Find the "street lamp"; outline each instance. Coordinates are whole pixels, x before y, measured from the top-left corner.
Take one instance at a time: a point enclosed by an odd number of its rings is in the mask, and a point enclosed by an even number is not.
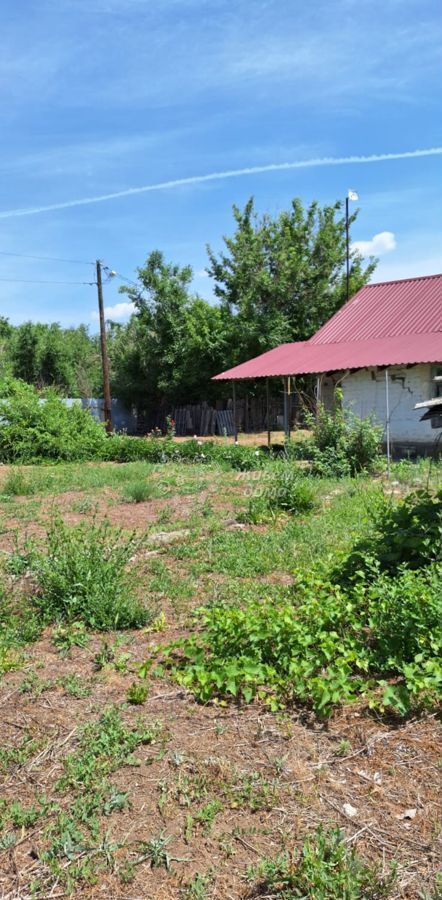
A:
[[[350,250],[349,227],[349,201],[358,201],[359,197],[357,192],[353,190],[348,190],[345,203],[345,216],[346,238],[346,299],[348,303],[350,292]]]
[[[106,430],[109,434],[112,433],[112,410],[110,384],[109,369],[109,362],[107,352],[106,330],[104,308],[102,284],[102,271],[105,271],[108,280],[116,276],[116,272],[103,265],[101,261],[97,259],[96,264],[96,283],[98,295],[101,353],[102,363],[104,406],[104,415]]]

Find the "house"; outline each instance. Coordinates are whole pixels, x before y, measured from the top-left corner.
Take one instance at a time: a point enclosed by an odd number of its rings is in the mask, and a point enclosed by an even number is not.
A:
[[[442,274],[366,285],[362,288],[308,341],[284,344],[216,376],[214,380],[238,380],[282,377],[284,386],[285,410],[285,432],[289,434],[289,401],[292,384],[297,375],[317,375],[317,397],[328,407],[332,406],[337,385],[342,389],[343,406],[361,417],[371,416],[384,427],[385,443],[398,453],[431,451],[436,435],[437,419],[433,416],[422,421],[416,405],[437,397],[441,391],[442,361]]]

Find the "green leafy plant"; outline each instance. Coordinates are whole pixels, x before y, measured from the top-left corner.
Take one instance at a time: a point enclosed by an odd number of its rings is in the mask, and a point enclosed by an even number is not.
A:
[[[66,693],[75,699],[83,699],[91,695],[92,691],[91,684],[75,673],[70,673],[58,679],[58,684],[63,687]]]
[[[137,682],[133,682],[127,691],[126,697],[128,702],[133,705],[140,705],[144,704],[147,699],[149,691],[148,687],[145,684]]]
[[[335,577],[343,583],[358,577],[361,572],[374,577],[379,570],[394,574],[403,566],[414,569],[425,567],[433,561],[442,559],[442,489],[434,491],[424,489],[409,494],[397,503],[380,496],[371,518],[371,527],[368,535],[357,542],[346,560],[335,573]]]
[[[353,476],[363,472],[373,472],[379,460],[382,429],[369,418],[360,418],[342,408],[342,390],[338,388],[335,394],[336,405],[333,411],[326,409],[323,404],[318,404],[316,416],[305,414],[312,433],[312,443],[308,455],[311,462],[311,470],[313,475],[341,477],[349,475]]]
[[[103,426],[94,419],[88,410],[76,403],[68,407],[57,393],[50,391],[42,399],[35,388],[19,380],[8,379],[1,382],[0,391],[0,461],[30,463],[43,459],[58,460],[84,460],[98,458],[104,455],[107,438]]]
[[[346,846],[342,832],[337,829],[325,830],[320,827],[314,834],[306,839],[299,854],[283,854],[272,861],[264,861],[254,869],[249,870],[249,879],[256,883],[250,897],[269,896],[283,900],[305,900],[309,898],[320,900],[380,900],[391,896],[395,878],[394,870],[390,870],[386,877],[381,876],[377,869],[362,860],[354,849]]]
[[[144,627],[154,616],[154,611],[139,599],[136,592],[136,573],[127,565],[140,545],[140,540],[134,536],[126,537],[119,531],[114,531],[106,521],[68,527],[60,520],[54,520],[47,531],[47,553],[35,552],[32,561],[32,568],[39,587],[35,602],[48,621],[81,622],[87,627],[102,630]]]
[[[35,493],[36,486],[34,482],[20,469],[10,471],[3,485],[2,489],[4,494],[10,496],[27,496]]]
[[[84,623],[80,621],[74,621],[67,625],[60,625],[53,630],[52,638],[53,644],[62,655],[68,654],[72,647],[77,647],[81,648],[85,647],[90,639]]]
[[[166,646],[160,653],[161,665],[204,702],[216,698],[237,698],[249,702],[256,695],[275,707],[293,700],[311,705],[320,716],[328,716],[335,706],[364,694],[368,696],[387,686],[386,677],[400,679],[384,695],[384,701],[404,715],[414,704],[434,705],[442,694],[442,667],[440,661],[442,646],[442,614],[441,569],[437,566],[421,572],[405,571],[395,578],[384,575],[374,582],[361,581],[348,592],[316,575],[298,575],[292,599],[249,600],[241,607],[219,603],[199,611],[200,628],[195,634]],[[145,668],[146,674],[155,662],[154,655]]]

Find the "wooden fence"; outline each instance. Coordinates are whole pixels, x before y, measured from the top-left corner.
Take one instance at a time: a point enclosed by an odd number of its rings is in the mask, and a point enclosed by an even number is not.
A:
[[[204,401],[197,404],[188,404],[172,409],[161,409],[150,415],[138,416],[137,431],[138,435],[144,435],[156,428],[166,431],[166,418],[169,414],[175,420],[175,428],[177,436],[233,435],[233,404],[231,398],[227,402],[217,401],[213,406]],[[238,432],[259,432],[269,430],[283,429],[283,398],[269,398],[269,416],[267,421],[266,397],[246,397],[236,399],[236,424]],[[291,419],[292,423],[296,420],[297,405],[293,397]]]

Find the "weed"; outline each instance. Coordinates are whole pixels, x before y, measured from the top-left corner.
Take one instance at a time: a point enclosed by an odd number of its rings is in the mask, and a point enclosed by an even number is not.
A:
[[[147,685],[137,682],[133,682],[127,691],[126,697],[128,702],[133,705],[140,705],[144,704],[148,696],[149,692]]]
[[[214,799],[205,804],[198,812],[192,815],[189,814],[186,818],[185,837],[186,843],[190,843],[195,827],[199,826],[205,835],[209,835],[216,817],[223,808],[223,804],[218,800]]]
[[[95,785],[98,778],[106,776],[122,765],[139,764],[132,752],[140,745],[153,743],[159,737],[160,729],[156,722],[148,726],[140,724],[135,728],[131,729],[125,726],[117,709],[111,708],[104,711],[98,722],[87,724],[82,730],[79,749],[65,758],[64,773],[58,783],[58,789],[75,788],[80,784],[87,790]]]
[[[374,868],[360,859],[354,848],[348,849],[344,842],[342,833],[338,830],[325,831],[320,827],[314,835],[307,838],[299,855],[283,854],[273,861],[264,861],[257,867],[248,871],[249,880],[255,881],[255,888],[250,896],[257,898],[264,895],[283,900],[303,900],[308,897],[323,898],[329,900],[378,900],[391,896],[394,879],[394,872],[390,872],[386,878],[381,877]]]
[[[143,842],[140,846],[141,854],[141,858],[137,860],[137,863],[146,860],[150,861],[151,868],[159,868],[163,867],[168,871],[170,870],[172,861],[179,861],[177,858],[171,857],[167,848],[172,839],[172,835],[165,837],[163,832],[160,835],[152,837],[149,841]]]
[[[346,739],[342,739],[339,743],[335,751],[335,755],[338,757],[345,757],[352,751],[352,746],[350,742]]]
[[[83,622],[73,621],[70,625],[59,625],[53,632],[52,637],[53,644],[62,655],[66,655],[70,651],[72,647],[85,647],[90,639]]]
[[[44,744],[43,738],[36,738],[27,733],[17,746],[4,746],[0,748],[0,771],[7,771],[10,769],[19,768],[26,764],[32,757]]]
[[[301,475],[296,467],[292,462],[287,461],[282,463],[275,464],[275,468],[270,472],[264,482],[264,488],[251,497],[248,508],[241,518],[245,521],[257,524],[270,518],[280,511],[293,515],[307,512],[314,508],[317,502],[316,497],[316,490],[311,480]]]
[[[92,688],[90,684],[84,681],[84,679],[77,675],[72,673],[59,678],[57,683],[64,689],[67,694],[75,699],[83,699],[91,695],[92,691]]]
[[[129,796],[127,792],[123,792],[112,786],[108,796],[102,807],[103,815],[108,816],[110,815],[116,810],[120,811],[130,806]]]
[[[139,503],[147,501],[159,496],[158,487],[154,484],[152,482],[139,480],[141,481],[129,482],[124,488],[122,496],[126,502]]]
[[[34,553],[32,565],[40,590],[35,601],[48,621],[83,622],[86,627],[102,630],[144,627],[153,617],[153,611],[138,599],[136,592],[136,572],[128,569],[128,563],[140,545],[140,540],[133,535],[127,539],[121,532],[114,532],[106,521],[89,525],[83,524],[69,528],[59,519],[51,524],[47,534],[48,554]]]
[[[8,475],[3,485],[3,493],[8,496],[28,496],[34,493],[36,488],[34,482],[19,468],[17,469],[12,469]]]
[[[361,573],[376,575],[381,570],[395,576],[403,565],[413,569],[423,568],[436,560],[442,560],[442,488],[436,491],[422,490],[409,494],[396,504],[389,499],[379,498],[371,517],[371,533],[357,542],[342,567],[336,570],[335,577],[342,583],[357,579]]]
[[[37,699],[45,692],[54,687],[54,681],[49,679],[41,679],[36,672],[31,671],[25,676],[18,689],[21,693],[30,694],[33,699]]]
[[[241,698],[249,702],[256,694],[274,707],[294,699],[311,704],[320,716],[329,715],[335,706],[379,685],[384,688],[384,703],[405,714],[413,703],[434,706],[442,688],[440,653],[442,647],[440,569],[429,567],[425,572],[405,571],[395,579],[385,576],[372,583],[360,582],[350,593],[315,575],[297,575],[292,597],[260,601],[251,599],[241,607],[218,604],[199,611],[201,629],[189,637],[170,644],[162,652],[162,663],[180,683],[193,690],[197,698],[205,702],[213,697]],[[402,676],[397,685],[391,686],[381,679],[394,674]],[[366,684],[367,673],[373,679]]]
[[[100,671],[107,665],[113,662],[115,658],[115,650],[114,646],[110,644],[106,641],[102,641],[100,647],[99,651],[95,654],[94,659],[94,665],[96,670]]]
[[[199,873],[196,873],[183,889],[181,895],[184,900],[206,900],[209,887],[212,879],[210,875],[203,875]]]

